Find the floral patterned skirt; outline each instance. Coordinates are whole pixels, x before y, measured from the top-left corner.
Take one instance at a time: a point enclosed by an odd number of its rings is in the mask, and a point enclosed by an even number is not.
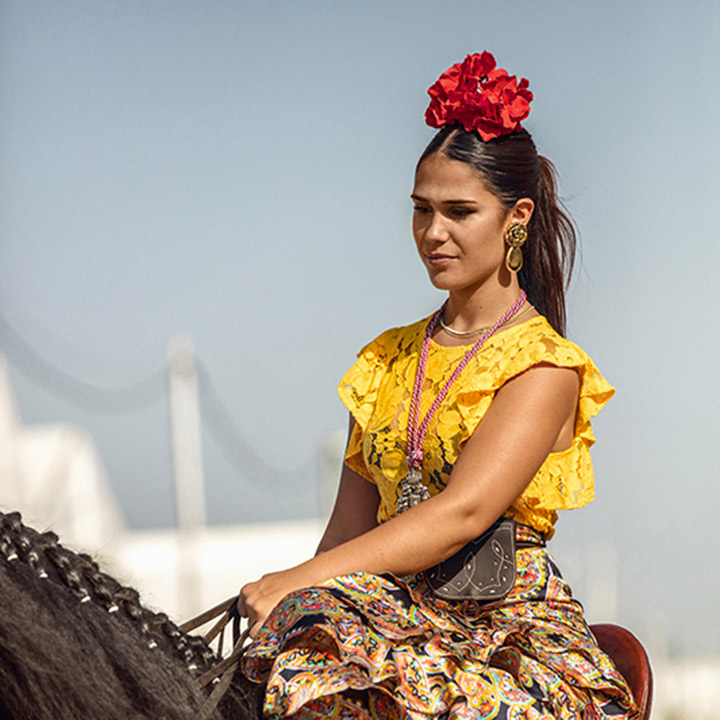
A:
[[[483,605],[473,601],[444,601],[433,594],[420,574],[408,578],[360,573],[334,578],[318,586],[294,592],[283,599],[267,619],[243,659],[243,670],[250,679],[267,683],[265,712],[268,718],[339,718],[351,720],[417,720],[431,718],[446,720],[522,720],[631,719],[638,714],[627,686],[610,660],[597,645],[584,620],[582,610],[545,548],[535,547],[517,550],[517,581],[509,596],[501,602]]]

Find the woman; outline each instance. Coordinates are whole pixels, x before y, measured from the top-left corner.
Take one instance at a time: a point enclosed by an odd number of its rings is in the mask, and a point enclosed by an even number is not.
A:
[[[448,291],[447,301],[435,315],[407,327],[388,330],[364,348],[338,390],[351,415],[349,440],[336,504],[315,558],[244,586],[239,600],[240,612],[249,617],[255,640],[243,659],[248,677],[267,684],[265,711],[269,717],[416,718],[630,718],[637,713],[625,683],[595,643],[578,605],[543,545],[552,536],[558,510],[583,506],[594,497],[589,447],[594,441],[589,421],[614,393],[584,352],[564,337],[564,267],[571,268],[575,239],[572,225],[558,205],[552,164],[538,155],[530,135],[521,127],[532,98],[527,81],[509,77],[486,51],[450,68],[429,90],[432,100],[425,119],[439,130],[420,158],[415,176],[413,232],[419,254],[435,287]],[[447,566],[431,569],[457,553],[462,567],[477,562],[464,547],[502,517],[514,520],[516,570],[510,591],[502,599],[482,601],[460,592],[460,599],[443,599],[430,586],[431,575],[442,575]]]

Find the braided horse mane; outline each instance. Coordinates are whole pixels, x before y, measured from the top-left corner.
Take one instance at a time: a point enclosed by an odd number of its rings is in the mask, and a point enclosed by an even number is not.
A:
[[[219,658],[201,638],[184,633],[163,613],[156,613],[142,606],[137,592],[104,573],[88,555],[75,553],[63,547],[53,532],[40,533],[22,524],[20,513],[0,513],[0,720],[76,720],[83,718],[110,720],[151,719],[158,720],[187,720],[199,718],[207,692],[200,690],[194,679],[214,666]],[[210,720],[254,720],[261,718],[262,688],[249,682],[238,672],[218,708],[206,717]]]

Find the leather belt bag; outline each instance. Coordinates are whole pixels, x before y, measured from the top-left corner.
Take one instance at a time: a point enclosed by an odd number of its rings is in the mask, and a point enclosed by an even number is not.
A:
[[[500,517],[481,535],[467,544],[459,551],[442,562],[424,571],[425,580],[436,595],[444,599],[455,600],[497,601],[505,598],[514,585],[516,576],[516,561],[515,557],[516,545],[516,523],[514,519],[506,517]]]

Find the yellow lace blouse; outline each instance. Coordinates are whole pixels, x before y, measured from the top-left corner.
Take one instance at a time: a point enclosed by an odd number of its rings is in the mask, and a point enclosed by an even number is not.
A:
[[[582,507],[594,498],[594,484],[589,449],[595,440],[589,420],[605,405],[614,392],[584,351],[555,332],[544,317],[536,317],[498,333],[490,338],[457,379],[431,422],[424,443],[423,480],[432,496],[442,490],[465,443],[487,411],[497,390],[510,378],[539,363],[576,368],[581,380],[574,438],[569,448],[549,455],[529,485],[505,513],[551,537],[558,510]],[[411,325],[386,331],[361,350],[355,363],[344,376],[338,389],[340,397],[357,422],[344,457],[348,467],[377,485],[381,499],[377,519],[382,522],[394,516],[399,482],[406,472],[406,451],[409,403],[416,372],[418,357],[428,318]],[[430,346],[425,386],[420,409],[423,418],[440,389],[468,348],[440,346],[433,341]]]

